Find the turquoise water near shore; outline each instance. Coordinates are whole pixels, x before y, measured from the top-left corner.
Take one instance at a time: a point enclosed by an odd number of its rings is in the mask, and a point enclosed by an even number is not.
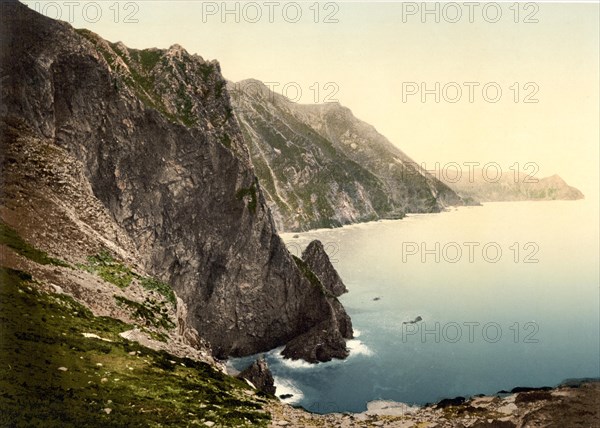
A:
[[[341,299],[351,317],[358,337],[348,342],[351,354],[348,359],[315,365],[282,359],[277,349],[266,354],[278,387],[277,394],[294,394],[287,401],[320,413],[365,410],[367,401],[390,400],[414,404],[433,402],[446,397],[488,394],[518,386],[552,386],[568,378],[600,376],[599,254],[598,205],[596,201],[569,201],[490,203],[480,207],[462,207],[439,214],[412,215],[402,220],[373,222],[334,229],[282,235],[291,252],[298,255],[313,238],[321,240],[349,290]],[[242,369],[252,358],[231,360],[233,366]],[[423,321],[411,324],[419,316]]]

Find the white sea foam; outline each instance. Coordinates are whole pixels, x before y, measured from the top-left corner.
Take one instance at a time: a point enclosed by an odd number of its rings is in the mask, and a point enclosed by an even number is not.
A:
[[[350,357],[359,355],[370,356],[374,355],[373,351],[365,344],[361,341],[357,339],[351,339],[346,342],[346,346],[350,351]]]
[[[367,411],[363,412],[364,414],[369,415],[377,415],[400,416],[413,413],[419,410],[419,406],[412,406],[408,404],[400,402],[389,401],[379,400],[374,401],[367,402]]]
[[[293,396],[288,398],[282,399],[283,402],[290,404],[295,404],[301,401],[304,396],[303,392],[289,379],[276,376],[274,376],[274,384],[276,388],[276,394],[278,397],[285,394],[290,394]]]
[[[315,364],[309,363],[303,360],[295,360],[284,358],[281,354],[283,347],[280,347],[270,352],[277,360],[281,365],[291,369],[310,369],[315,367]]]

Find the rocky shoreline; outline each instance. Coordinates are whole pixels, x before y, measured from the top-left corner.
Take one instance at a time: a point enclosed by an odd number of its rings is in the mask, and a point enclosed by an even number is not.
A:
[[[376,400],[367,403],[367,410],[359,413],[313,413],[300,406],[292,406],[274,398],[265,406],[272,418],[270,427],[296,427],[300,428],[321,427],[387,427],[410,428],[483,428],[572,427],[600,427],[600,378],[567,379],[555,387],[516,387],[508,391],[502,390],[493,395],[480,394],[469,397],[458,397],[442,399],[436,403],[421,406],[392,401]],[[257,392],[272,396],[277,394],[273,376],[264,358],[261,357],[241,373],[237,373],[237,377],[245,379]],[[280,395],[281,400],[288,397]],[[332,405],[325,402],[323,406]],[[326,412],[326,407],[320,409]]]
[[[385,427],[408,428],[480,428],[571,427],[600,427],[600,379],[584,379],[579,381],[567,381],[554,388],[514,388],[510,393],[485,396],[476,396],[469,399],[447,399],[435,404],[420,407],[394,402],[381,401],[369,402],[367,411],[360,413],[335,413],[323,415],[310,413],[303,409],[293,407],[274,400],[269,404],[268,409],[272,416],[271,427],[307,428],[316,427]]]

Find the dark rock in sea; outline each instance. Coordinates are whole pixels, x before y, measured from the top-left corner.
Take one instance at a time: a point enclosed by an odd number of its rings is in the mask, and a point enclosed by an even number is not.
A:
[[[333,295],[337,298],[348,291],[331,262],[322,244],[319,240],[313,240],[307,247],[302,254],[302,258],[306,264],[315,274],[319,279],[324,287]]]
[[[295,360],[302,359],[312,363],[323,362],[330,361],[335,358],[340,359],[346,358],[349,354],[344,338],[338,329],[327,322],[323,323],[314,327],[306,333],[290,341],[282,352],[283,357]]]
[[[299,239],[299,235],[295,234],[297,235],[293,235],[293,238],[297,239],[298,237]]]
[[[414,320],[408,321],[403,322],[403,324],[414,324],[418,322],[423,320],[421,316],[417,316]]]
[[[313,272],[305,261],[296,257],[292,257],[311,285],[312,290],[319,293],[325,299],[325,303],[318,313],[324,320],[316,325],[304,325],[305,333],[298,336],[288,342],[282,353],[285,358],[300,359],[315,363],[329,361],[333,358],[345,358],[349,355],[344,339],[351,339],[353,335],[352,323],[344,308],[333,293],[333,290],[339,290],[339,285],[331,274],[332,267],[328,259],[324,259],[319,253],[318,247],[322,247],[320,243],[313,246],[317,250],[311,250],[311,254],[314,254],[313,265],[318,272]],[[327,280],[328,288],[321,281],[319,275]]]
[[[238,375],[238,378],[242,378],[251,382],[256,388],[259,391],[269,395],[275,395],[276,389],[274,385],[274,379],[266,361],[261,357],[244,370]]]
[[[514,393],[530,392],[535,391],[549,391],[553,388],[546,386],[543,387],[516,387],[514,388],[509,392]]]
[[[339,339],[348,319],[341,304],[318,285],[308,271],[297,264],[278,235],[233,109],[219,63],[190,54],[177,44],[167,49],[132,50],[121,43],[110,43],[88,29],[75,30],[66,22],[54,21],[15,1],[0,3],[0,60],[2,71],[0,114],[16,131],[59,147],[82,167],[80,188],[90,190],[134,248],[143,270],[170,285],[186,306],[185,325],[196,330],[212,345],[213,354],[219,358],[249,355],[279,347],[318,326],[333,334],[329,340],[340,348],[332,354],[343,355],[346,348]],[[333,268],[327,268],[322,280],[333,287]],[[1,142],[8,146],[16,144],[17,137]]]
[[[326,319],[317,325],[308,328],[305,333],[291,340],[286,346],[282,353],[285,358],[298,359],[303,359],[309,362],[325,362],[335,358],[343,359],[349,355],[346,345],[345,340],[353,337],[353,331],[351,321],[336,297],[348,291],[332,265],[320,241],[316,240],[309,244],[302,255],[303,259],[294,258],[300,269],[310,281],[314,289],[318,290],[327,299],[328,307],[323,315]]]
[[[382,298],[378,297],[376,297],[372,299],[374,300],[372,301],[378,301]]]
[[[444,399],[438,402],[436,405],[437,408],[444,408],[452,406],[459,406],[465,403],[466,400],[465,397],[459,396],[460,397],[450,398]]]
[[[292,398],[293,396],[293,394],[282,394],[278,396],[280,397],[279,398],[283,400],[285,400],[289,398]]]

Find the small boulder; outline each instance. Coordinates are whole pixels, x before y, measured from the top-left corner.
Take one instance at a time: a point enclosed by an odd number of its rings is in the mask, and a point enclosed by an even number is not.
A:
[[[465,403],[465,397],[459,396],[460,397],[450,398],[444,399],[437,403],[436,407],[439,409],[448,407],[453,406],[459,406]]]
[[[245,379],[252,383],[259,391],[269,395],[275,395],[276,389],[274,385],[274,379],[266,361],[261,357],[240,373],[237,377]]]

